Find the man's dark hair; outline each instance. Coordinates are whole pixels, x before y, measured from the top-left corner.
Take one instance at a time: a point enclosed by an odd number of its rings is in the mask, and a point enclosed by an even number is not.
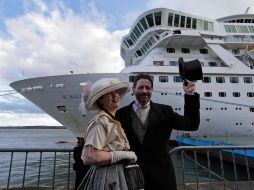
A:
[[[153,87],[153,80],[152,76],[148,75],[150,74],[144,73],[140,73],[136,76],[135,77],[133,85],[133,88],[135,88],[137,84],[137,82],[141,79],[146,79],[150,81],[152,89]]]

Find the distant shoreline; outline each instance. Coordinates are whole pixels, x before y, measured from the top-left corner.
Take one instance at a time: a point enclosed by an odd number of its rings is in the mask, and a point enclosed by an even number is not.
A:
[[[0,126],[0,129],[66,129],[66,127],[62,126]]]

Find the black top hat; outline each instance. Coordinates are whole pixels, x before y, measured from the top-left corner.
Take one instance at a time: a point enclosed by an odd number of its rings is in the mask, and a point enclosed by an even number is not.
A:
[[[184,80],[186,79],[190,81],[201,80],[203,75],[202,70],[201,64],[199,60],[197,59],[191,61],[185,62],[184,61],[182,57],[180,57],[178,61],[179,69],[180,78],[181,76],[182,80]]]

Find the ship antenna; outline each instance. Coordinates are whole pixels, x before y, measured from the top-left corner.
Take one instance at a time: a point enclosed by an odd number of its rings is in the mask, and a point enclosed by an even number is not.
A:
[[[247,10],[246,8],[245,14],[247,14],[250,8],[251,7],[247,7]]]

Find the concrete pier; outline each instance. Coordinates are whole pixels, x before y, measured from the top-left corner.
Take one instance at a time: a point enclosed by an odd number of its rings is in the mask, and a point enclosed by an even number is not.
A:
[[[195,183],[186,183],[184,189],[184,186],[180,186],[176,189],[179,190],[198,190],[196,189],[203,190],[252,190],[254,187],[254,181],[238,181],[234,182],[211,182],[199,183],[197,188],[197,184]]]

